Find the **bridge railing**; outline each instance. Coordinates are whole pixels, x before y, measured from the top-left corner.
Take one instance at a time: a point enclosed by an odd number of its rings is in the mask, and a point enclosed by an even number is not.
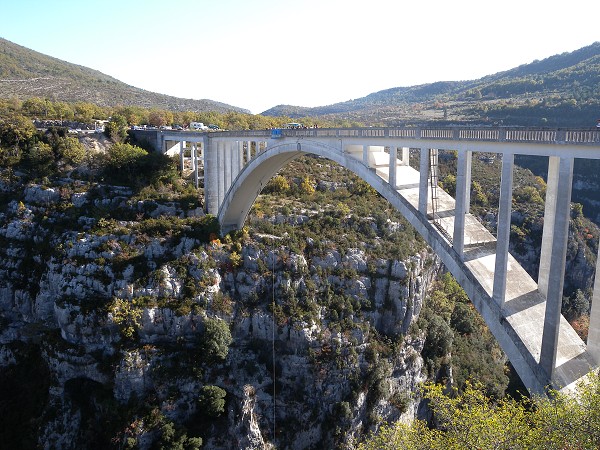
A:
[[[499,129],[494,129],[483,128],[479,129],[460,129],[458,138],[462,140],[477,140],[492,141],[496,141],[500,140],[500,136],[501,134]]]
[[[379,138],[404,138],[413,139],[475,141],[547,143],[600,144],[600,129],[596,128],[579,129],[571,128],[539,128],[517,127],[382,127],[369,128],[331,128],[277,129],[277,137],[354,138],[368,137]],[[209,138],[229,137],[270,138],[274,130],[244,130],[242,131],[229,131],[210,133]]]
[[[565,142],[582,143],[596,143],[600,142],[600,130],[565,130]]]

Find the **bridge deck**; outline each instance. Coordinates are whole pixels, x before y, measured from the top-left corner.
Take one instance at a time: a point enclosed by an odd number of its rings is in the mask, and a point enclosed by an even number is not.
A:
[[[525,346],[538,363],[540,359],[546,302],[544,297],[538,290],[537,284],[515,259],[509,254],[505,301],[503,316],[515,330]],[[464,262],[488,294],[492,298],[496,251],[496,238],[471,214],[467,214],[465,220],[465,245]],[[566,320],[561,317],[555,379],[558,386],[569,388],[594,365],[586,351],[585,344]],[[418,210],[419,192],[419,172],[408,166],[398,166],[396,174],[397,190],[414,208]],[[453,233],[455,201],[450,195],[438,188],[440,225],[451,237]],[[389,166],[378,166],[376,172],[382,178],[389,182]]]

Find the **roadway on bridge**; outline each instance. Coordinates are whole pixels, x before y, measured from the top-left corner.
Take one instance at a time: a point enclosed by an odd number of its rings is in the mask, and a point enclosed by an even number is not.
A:
[[[545,298],[538,290],[537,284],[516,260],[509,254],[505,304],[503,310],[503,317],[498,320],[507,320],[538,364],[540,359],[545,311]],[[492,299],[496,252],[496,238],[469,212],[465,218],[465,247],[464,258],[465,264]],[[557,387],[572,389],[574,383],[595,366],[587,353],[585,344],[566,320],[561,316],[558,350],[554,378]],[[403,197],[417,210],[419,199],[419,172],[409,166],[398,166],[396,174],[397,192]],[[438,187],[438,200],[439,224],[451,237],[454,229],[454,218],[455,200],[448,194]],[[376,173],[385,180],[389,182],[389,166],[377,166]],[[431,204],[427,212],[431,213]]]

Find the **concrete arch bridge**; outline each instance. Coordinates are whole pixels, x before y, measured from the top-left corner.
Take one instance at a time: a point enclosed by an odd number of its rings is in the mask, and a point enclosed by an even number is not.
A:
[[[182,166],[188,161],[198,181],[200,168],[204,174],[205,202],[207,212],[217,215],[224,232],[242,227],[253,202],[266,184],[285,164],[303,154],[315,154],[332,160],[352,171],[372,186],[405,216],[438,255],[466,292],[505,352],[530,393],[545,393],[549,387],[570,391],[582,377],[600,365],[600,276],[596,276],[587,344],[583,342],[561,314],[561,307],[566,257],[574,158],[600,159],[600,129],[544,129],[492,127],[416,128],[286,129],[201,133],[169,131],[135,131],[137,140],[144,140],[162,152],[180,156]],[[517,154],[549,157],[548,175],[539,273],[537,284],[509,253],[514,158]],[[471,163],[474,151],[496,154],[502,165],[497,233],[494,237],[470,212]],[[455,199],[438,187],[438,150],[453,150],[458,155]],[[419,171],[409,165],[410,149],[419,153]]]

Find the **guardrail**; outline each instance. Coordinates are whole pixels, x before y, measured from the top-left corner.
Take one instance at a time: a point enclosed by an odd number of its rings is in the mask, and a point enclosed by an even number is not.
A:
[[[294,129],[251,130],[214,132],[209,135],[210,138],[229,137],[265,138],[276,137],[350,138],[354,137],[397,138],[441,140],[473,141],[547,143],[592,144],[600,144],[600,128],[594,128],[552,128],[504,127],[415,127],[400,128],[384,127],[380,128],[331,128],[327,129],[317,128]]]

